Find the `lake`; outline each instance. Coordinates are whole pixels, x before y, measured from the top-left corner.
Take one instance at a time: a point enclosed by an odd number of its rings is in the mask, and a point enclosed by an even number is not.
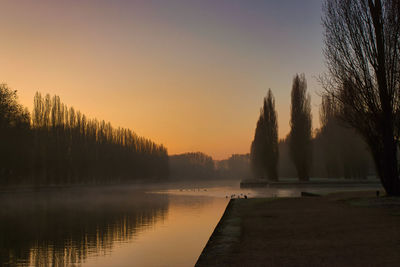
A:
[[[256,197],[260,196],[271,197],[283,197],[298,196],[301,189],[239,189],[239,182],[207,184],[203,183],[190,184],[174,183],[169,184],[115,187],[97,187],[78,189],[51,190],[46,192],[6,193],[0,194],[0,262],[2,266],[153,266],[193,266],[207,242],[223,213],[230,197]]]

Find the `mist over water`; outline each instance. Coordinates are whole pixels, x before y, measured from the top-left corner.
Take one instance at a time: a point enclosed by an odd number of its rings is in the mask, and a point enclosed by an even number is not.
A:
[[[193,266],[221,217],[230,198],[245,197],[297,197],[304,188],[290,189],[257,188],[249,189],[239,187],[239,182],[198,182],[119,187],[97,187],[82,189],[71,188],[57,191],[21,193],[1,193],[0,198],[0,262],[2,266]],[[319,192],[335,191],[339,188],[322,189],[314,188],[310,191]],[[348,190],[355,190],[358,188],[348,188]]]
[[[165,220],[168,208],[168,199],[166,195],[151,195],[135,190],[99,190],[90,189],[55,192],[24,193],[11,196],[6,194],[1,196],[0,222],[1,262],[7,266],[64,266],[84,262],[89,256],[110,254],[114,247],[116,242],[127,242],[134,239],[141,232],[152,227],[156,222]]]
[[[129,187],[74,189],[58,191],[11,194],[3,193],[0,197],[0,260],[1,266],[147,266],[170,265],[187,266],[193,265],[223,212],[227,203],[226,199],[201,196],[176,196],[165,193],[150,193],[159,187],[145,186],[141,188]]]

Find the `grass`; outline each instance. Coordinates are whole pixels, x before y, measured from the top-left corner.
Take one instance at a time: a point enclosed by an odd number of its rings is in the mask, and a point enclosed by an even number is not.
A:
[[[376,198],[375,191],[370,192],[351,192],[332,194],[320,197],[257,199],[236,199],[231,201],[224,215],[199,259],[197,266],[349,266],[397,266],[400,261],[400,208],[400,199],[384,197]],[[215,247],[214,244],[223,244],[223,247]]]

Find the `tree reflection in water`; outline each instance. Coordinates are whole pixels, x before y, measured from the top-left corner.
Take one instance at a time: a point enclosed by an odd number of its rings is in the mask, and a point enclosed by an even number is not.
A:
[[[69,266],[82,263],[88,256],[109,254],[112,250],[115,242],[123,242],[132,240],[140,232],[150,228],[158,221],[164,221],[168,208],[168,196],[161,194],[147,194],[142,191],[125,189],[117,189],[89,189],[78,191],[46,192],[29,193],[8,195],[4,194],[0,196],[0,262],[4,266]]]

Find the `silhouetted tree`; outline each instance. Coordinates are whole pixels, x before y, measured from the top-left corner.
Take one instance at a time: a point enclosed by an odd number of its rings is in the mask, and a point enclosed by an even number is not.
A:
[[[51,97],[47,94],[44,98],[37,92],[34,101],[32,128],[35,134],[35,158],[36,174],[40,184],[87,183],[111,183],[128,182],[134,179],[164,177],[168,175],[168,157],[166,149],[162,146],[158,145],[147,139],[138,136],[129,129],[119,128],[113,128],[111,124],[93,119],[87,119],[85,115],[71,107],[62,104],[58,96]]]
[[[293,162],[291,158],[290,152],[289,141],[289,137],[290,133],[284,139],[280,139],[278,144],[279,148],[279,165],[278,163],[279,173],[280,177],[295,177],[297,174],[297,172]]]
[[[289,140],[289,145],[291,158],[296,168],[299,180],[309,180],[312,158],[312,125],[311,112],[310,97],[307,93],[307,86],[304,74],[300,75],[296,75],[293,80],[293,85],[291,95],[291,121],[290,119],[291,130]]]
[[[322,98],[322,103],[320,111],[320,120],[321,128],[314,139],[318,142],[318,148],[321,149],[320,154],[324,159],[326,171],[329,177],[339,177],[343,176],[346,178],[366,178],[369,167],[369,163],[368,152],[365,143],[356,132],[338,119],[338,114],[340,114],[339,107],[332,96],[324,95]]]
[[[267,95],[264,99],[263,107],[260,112],[260,116],[256,127],[254,139],[251,146],[251,156],[250,154],[252,168],[255,176],[264,178],[265,176],[270,180],[278,181],[278,173],[277,169],[279,157],[278,142],[278,132],[277,117],[275,107],[275,101],[271,90],[269,90]]]
[[[224,179],[236,179],[241,180],[246,179],[251,177],[250,160],[250,154],[232,154],[228,159],[220,160],[216,161],[216,170],[217,168],[219,178]]]
[[[263,111],[261,110],[259,118],[256,126],[254,138],[253,143],[252,141],[250,152],[251,168],[255,177],[258,178],[265,178],[265,150],[266,143],[265,140],[266,136],[265,123],[263,116]]]
[[[170,156],[171,179],[182,179],[189,180],[193,179],[204,180],[216,178],[217,174],[214,162],[211,156],[209,156],[201,152],[196,152],[192,153],[187,153],[175,155]]]
[[[31,126],[29,113],[17,101],[16,92],[9,89],[4,85],[0,85],[0,185],[8,185],[27,184],[41,186],[40,185],[98,183],[124,183],[139,179],[148,180],[164,179],[168,176],[169,168],[169,161],[166,148],[136,134],[128,129],[112,127],[110,123],[87,118],[84,114],[63,104],[58,96],[51,97],[47,95],[43,97],[39,92],[35,94]]]
[[[23,181],[23,176],[30,164],[30,152],[29,150],[31,138],[29,129],[30,125],[29,123],[30,117],[29,112],[18,103],[17,95],[16,91],[10,89],[4,84],[0,84],[0,184],[19,183]]]
[[[326,172],[328,177],[338,177],[342,176],[343,170],[341,165],[341,161],[338,144],[343,137],[340,132],[340,127],[337,121],[337,108],[334,101],[332,97],[327,95],[322,97],[322,101],[320,109],[320,129],[316,135],[315,139],[317,143],[317,147],[321,148],[321,156],[323,160],[325,167]]]
[[[391,195],[400,195],[400,184],[397,153],[399,139],[400,117],[400,19],[400,2],[396,0],[325,0],[323,23],[325,31],[325,46],[324,53],[328,69],[328,74],[323,81],[328,93],[334,96],[340,106],[341,114],[340,118],[356,129],[369,146],[374,160],[377,172],[387,193]]]

